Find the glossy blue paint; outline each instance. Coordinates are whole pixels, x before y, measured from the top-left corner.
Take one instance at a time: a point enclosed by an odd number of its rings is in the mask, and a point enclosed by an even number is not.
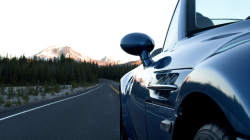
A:
[[[249,101],[250,97],[250,85],[249,81],[250,77],[250,65],[246,64],[246,60],[250,60],[250,56],[248,52],[250,51],[250,42],[242,44],[234,48],[213,56],[206,60],[195,68],[195,69],[187,78],[182,85],[177,101],[176,110],[179,108],[182,102],[190,93],[197,92],[203,93],[207,95],[215,101],[224,113],[229,121],[233,127],[238,133],[250,136],[250,105]],[[239,53],[241,55],[235,55]]]
[[[193,70],[191,69],[183,69],[181,70],[175,70],[159,71],[155,71],[152,77],[151,85],[152,84],[154,84],[158,82],[161,78],[163,76],[167,74],[173,74],[173,73],[178,75],[178,77],[174,83],[177,85],[178,89],[173,91],[161,91],[149,90],[150,94],[146,98],[146,118],[148,138],[153,140],[155,136],[156,139],[172,139],[173,130],[172,129],[170,133],[161,130],[159,126],[161,121],[165,120],[165,119],[174,123],[176,119],[176,114],[174,110],[174,108],[176,101],[177,96],[180,88],[187,75]]]
[[[184,39],[178,42],[175,46],[171,51],[163,52],[160,54],[154,57],[153,61],[157,61],[163,58],[168,56],[171,57],[171,63],[166,67],[161,70],[170,69],[192,68],[193,68],[203,61],[221,47],[231,40],[249,32],[250,26],[250,20],[246,20],[248,21],[243,21],[241,22],[228,25],[214,29],[208,30],[196,35],[191,37],[187,37]],[[212,39],[215,37],[224,35],[228,35],[229,34],[233,34],[233,35],[218,39]]]
[[[129,83],[129,79],[134,75],[134,71],[136,71],[136,69],[134,69],[134,70],[128,73],[124,76],[121,78],[120,83],[127,83],[125,84],[120,84],[120,92],[121,100],[122,112],[121,116],[122,114],[124,121],[128,138],[135,140],[137,140],[137,138],[133,124],[133,121],[130,115],[130,110],[129,105],[130,101],[128,100],[130,100],[128,91],[126,91],[128,83]]]
[[[147,133],[145,121],[146,119],[145,112],[146,100],[145,100],[149,93],[149,92],[145,86],[149,79],[148,79],[147,74],[153,72],[153,68],[152,67],[150,68],[145,69],[145,70],[141,67],[141,68],[136,70],[138,71],[136,72],[134,77],[135,77],[134,81],[130,95],[130,106],[129,106],[131,113],[131,117],[133,121],[134,128],[138,138],[141,139],[147,139]],[[147,79],[145,79],[146,77]]]
[[[127,74],[121,79],[121,91],[122,111],[127,132],[130,139],[172,139],[175,129],[176,119],[180,114],[180,107],[187,97],[195,92],[205,95],[213,100],[219,107],[236,132],[241,136],[248,138],[250,135],[250,85],[249,81],[250,77],[250,65],[248,64],[250,48],[250,44],[248,36],[250,33],[250,20],[243,21],[200,32],[191,36],[187,36],[186,25],[186,7],[187,0],[179,0],[181,10],[179,14],[179,30],[178,41],[172,49],[162,52],[153,58],[153,62],[146,68],[140,66]],[[157,91],[147,89],[148,84],[157,83],[165,74],[176,74],[179,76],[173,84],[178,86],[178,89],[173,91]],[[165,119],[173,122],[173,124],[171,132],[167,132],[160,129],[160,122]],[[132,76],[135,78],[133,82],[129,84],[129,80]],[[159,96],[163,94],[167,96]]]
[[[173,122],[175,121],[175,117],[174,110],[173,108],[164,107],[164,106],[157,105],[150,103],[147,102],[146,105],[146,122],[147,126],[148,138],[150,140],[167,139],[172,139],[172,129],[171,132],[167,132],[160,129],[160,127],[161,121],[166,120]]]
[[[187,1],[185,0],[179,0],[179,2],[181,9],[179,17],[179,26],[178,41],[182,40],[182,39],[186,38],[186,31],[187,33],[186,28],[186,23],[185,25],[186,21],[186,7]]]
[[[150,52],[152,51],[154,47],[154,43],[153,39],[148,36],[148,35],[141,33],[130,33],[123,37],[120,43],[121,48],[126,52],[133,55],[137,55],[140,56],[143,52],[144,51]],[[149,57],[150,56],[147,55],[143,56],[143,59],[145,59]]]
[[[139,55],[142,62],[145,68],[146,67],[148,66],[153,62],[151,58],[150,53],[153,49],[155,44],[154,43],[153,39],[148,36],[148,35],[141,33],[131,33],[123,37],[120,43],[121,48],[126,52],[133,55]]]

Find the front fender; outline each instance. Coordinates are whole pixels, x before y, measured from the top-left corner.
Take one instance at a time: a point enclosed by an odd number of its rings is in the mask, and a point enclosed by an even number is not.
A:
[[[138,69],[142,69],[142,65],[140,66],[139,66],[133,70],[129,72],[121,78],[120,83],[120,87],[121,105],[122,113],[126,130],[127,132],[128,138],[131,139],[136,140],[137,138],[133,124],[133,122],[130,114],[129,105],[129,97],[132,86],[131,85],[128,91],[127,89],[129,81],[132,76],[134,77],[135,73]]]
[[[175,110],[178,110],[181,105],[182,101],[190,94],[196,92],[201,92],[205,94],[215,101],[220,108],[223,112],[235,130],[237,132],[244,135],[250,136],[250,101],[249,103],[250,95],[250,64],[247,62],[250,61],[250,54],[249,56],[250,48],[250,43],[246,43],[241,45],[224,52],[220,53],[209,58],[204,61],[196,67],[194,69],[187,77],[183,83],[180,90],[177,101],[177,105]]]

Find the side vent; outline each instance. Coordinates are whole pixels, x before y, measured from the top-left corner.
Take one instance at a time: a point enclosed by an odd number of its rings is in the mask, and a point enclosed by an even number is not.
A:
[[[129,81],[129,83],[133,83],[134,77],[132,76]]]
[[[172,91],[177,89],[177,85],[176,87],[175,82],[176,81],[179,75],[178,73],[168,73],[166,74],[156,74],[155,77],[156,83],[152,85],[150,81],[149,84],[150,85],[146,88],[156,91],[153,93],[158,96],[164,98],[168,98],[171,92]],[[154,76],[152,76],[153,80],[154,78],[153,79]]]
[[[169,73],[171,74],[167,74],[160,79],[159,80],[156,84],[158,84],[163,85],[161,84],[166,85],[174,85],[175,82],[178,77],[178,74],[174,73]]]
[[[127,84],[126,91],[127,95],[130,90],[131,89],[134,78],[133,75],[129,80]]]

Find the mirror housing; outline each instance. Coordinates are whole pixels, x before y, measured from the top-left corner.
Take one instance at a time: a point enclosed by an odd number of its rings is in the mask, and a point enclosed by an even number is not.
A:
[[[123,37],[121,41],[120,40],[120,45],[123,50],[129,54],[134,55],[139,55],[144,67],[148,67],[153,61],[151,57],[150,53],[154,48],[155,43],[154,43],[153,39],[151,39],[148,35],[141,33],[130,33]]]

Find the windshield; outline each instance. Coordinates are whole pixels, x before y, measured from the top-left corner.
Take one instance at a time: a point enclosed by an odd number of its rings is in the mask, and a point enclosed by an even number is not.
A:
[[[250,17],[250,10],[249,6],[250,4],[250,0],[190,0],[188,4],[188,16],[187,14],[188,20],[188,32],[192,32],[195,33],[194,31],[203,29],[207,28],[211,28],[227,24],[244,20]]]

